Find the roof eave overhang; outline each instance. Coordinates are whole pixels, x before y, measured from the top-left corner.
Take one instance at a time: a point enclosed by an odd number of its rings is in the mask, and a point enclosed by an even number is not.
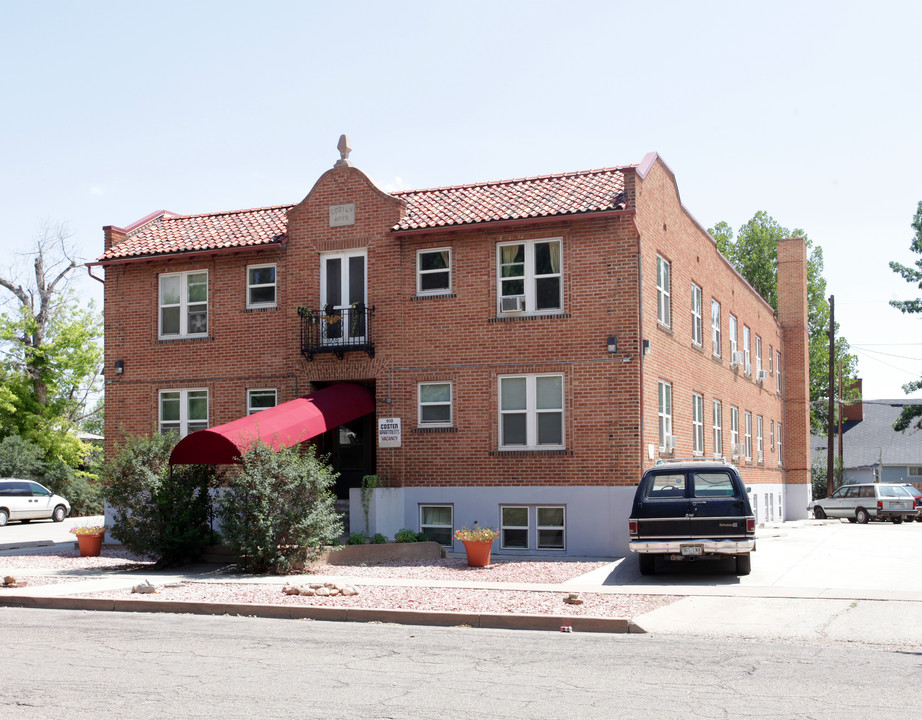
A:
[[[286,235],[279,240],[257,245],[239,246],[180,252],[175,252],[139,255],[120,258],[102,259],[86,264],[87,267],[104,266],[138,262],[151,262],[169,258],[191,258],[217,255],[246,253],[269,249],[282,250],[287,244],[288,236]]]
[[[391,236],[397,236],[422,235],[435,233],[485,229],[492,230],[515,226],[545,225],[562,224],[576,220],[578,221],[619,217],[633,215],[635,211],[631,209],[623,209],[619,210],[612,210],[520,218],[506,220],[486,221],[453,225],[430,226],[422,228],[402,229],[391,229]]]

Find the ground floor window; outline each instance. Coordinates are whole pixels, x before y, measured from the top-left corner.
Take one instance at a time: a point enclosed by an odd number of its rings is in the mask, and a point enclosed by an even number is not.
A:
[[[257,412],[261,410],[273,407],[277,405],[277,389],[252,389],[247,391],[247,414],[249,415]]]
[[[159,392],[159,430],[162,434],[175,433],[180,437],[184,437],[190,433],[208,428],[208,389],[183,389],[181,390],[165,390]]]
[[[501,506],[501,549],[538,549],[561,550],[565,549],[565,506],[529,506]]]
[[[443,546],[451,546],[453,533],[453,507],[449,505],[420,505],[420,530],[429,540],[437,542]]]

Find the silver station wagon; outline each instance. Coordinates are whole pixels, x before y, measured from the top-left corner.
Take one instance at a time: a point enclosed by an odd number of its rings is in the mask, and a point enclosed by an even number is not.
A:
[[[920,512],[915,499],[906,489],[898,485],[881,483],[858,484],[844,485],[828,497],[812,501],[807,507],[816,519],[833,518],[847,518],[850,522],[863,524],[872,519],[879,520],[889,520],[895,523],[915,519]]]
[[[19,520],[26,523],[34,519],[51,519],[56,522],[61,522],[67,517],[71,508],[67,500],[34,481],[14,478],[2,478],[0,482],[0,526],[6,525],[9,520]]]

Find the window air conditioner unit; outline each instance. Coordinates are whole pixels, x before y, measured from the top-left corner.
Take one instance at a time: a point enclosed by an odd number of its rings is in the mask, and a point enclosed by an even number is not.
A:
[[[758,370],[756,376],[757,382],[762,382],[766,380],[768,376],[768,372],[765,370]]]
[[[742,365],[744,361],[744,354],[740,350],[735,352],[731,353],[731,366],[735,366]]]
[[[763,453],[764,452],[760,451],[758,453],[757,461],[760,463],[764,462],[764,458]]]
[[[744,445],[738,443],[733,445],[733,457],[738,458],[742,456],[745,450]]]
[[[752,367],[751,363],[747,363],[745,366],[745,374],[747,375],[751,375],[752,373]]]
[[[674,450],[676,446],[676,440],[675,436],[671,435],[666,435],[664,439],[664,449],[668,452]]]
[[[502,312],[522,312],[525,308],[525,296],[507,296],[501,298],[501,308]]]

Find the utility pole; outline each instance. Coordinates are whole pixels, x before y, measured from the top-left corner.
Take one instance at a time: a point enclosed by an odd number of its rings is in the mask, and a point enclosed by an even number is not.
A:
[[[842,401],[844,397],[843,384],[843,365],[841,357],[838,361],[838,394],[837,396],[839,400],[837,410],[838,444],[838,466],[844,469],[843,427],[844,421],[844,407]]]
[[[832,494],[834,490],[834,429],[835,425],[834,410],[835,404],[834,400],[835,390],[835,344],[834,297],[832,294],[829,298],[830,312],[829,328],[827,332],[829,339],[828,377],[827,457],[827,496]]]

